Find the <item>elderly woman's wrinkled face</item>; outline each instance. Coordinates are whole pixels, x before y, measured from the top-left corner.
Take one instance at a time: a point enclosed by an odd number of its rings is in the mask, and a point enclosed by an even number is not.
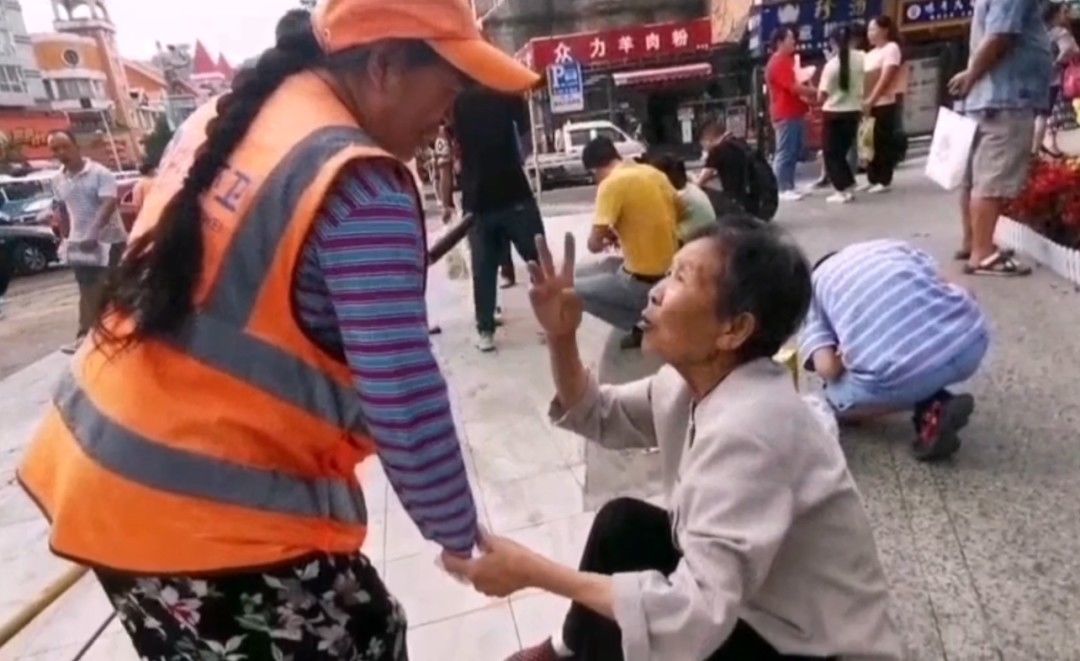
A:
[[[648,306],[644,312],[640,326],[644,333],[643,348],[660,356],[666,363],[676,366],[693,364],[713,359],[718,353],[727,352],[734,354],[747,338],[740,324],[719,318],[718,282],[722,281],[723,262],[716,241],[712,239],[699,239],[684,246],[675,257],[670,274],[652,290]]]
[[[346,76],[347,85],[360,102],[364,129],[373,136],[380,146],[403,160],[411,160],[419,148],[435,139],[457,96],[467,85],[467,79],[449,64],[441,60],[419,65],[409,63],[403,48],[387,47],[378,50],[365,69]]]

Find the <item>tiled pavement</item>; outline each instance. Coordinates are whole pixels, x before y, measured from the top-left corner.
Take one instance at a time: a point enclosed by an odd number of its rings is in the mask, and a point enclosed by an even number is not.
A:
[[[914,659],[1080,660],[1080,546],[1079,453],[1077,448],[1080,336],[1080,309],[1076,293],[1042,271],[1024,282],[971,281],[994,320],[997,342],[984,371],[971,385],[981,404],[962,452],[951,464],[926,468],[907,456],[905,421],[888,421],[846,434],[841,439],[871,516],[895,598],[894,610]],[[585,482],[596,487],[581,441],[551,428],[543,415],[551,392],[546,356],[538,342],[521,287],[505,293],[506,323],[497,354],[482,356],[473,350],[468,286],[437,272],[431,286],[432,317],[444,330],[435,340],[451,386],[483,522],[563,562],[575,563],[591,519],[586,507],[603,499],[603,486],[583,496]],[[543,638],[560,620],[566,604],[549,596],[526,592],[509,600],[487,600],[444,576],[434,565],[436,550],[421,540],[373,465],[364,478],[374,525],[367,549],[409,613],[412,658],[487,661]],[[44,551],[44,524],[8,481],[24,439],[62,361],[54,356],[0,384],[0,620],[65,567]],[[815,200],[782,211],[782,220],[814,256],[849,241],[882,236],[906,237],[944,259],[953,245],[952,200],[908,173],[902,175],[895,193],[837,210]],[[93,580],[86,579],[0,652],[0,659],[73,659],[110,613]],[[129,644],[113,622],[83,658],[132,659]],[[605,330],[590,322],[582,331],[583,355],[600,358],[604,352]],[[587,215],[548,220],[551,235],[586,227]]]

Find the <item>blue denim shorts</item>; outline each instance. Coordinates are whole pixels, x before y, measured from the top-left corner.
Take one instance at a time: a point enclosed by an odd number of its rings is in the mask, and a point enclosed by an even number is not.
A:
[[[966,381],[972,377],[978,369],[989,347],[989,337],[982,335],[937,368],[922,375],[919,379],[910,381],[898,387],[883,389],[875,388],[873,384],[852,377],[851,373],[846,373],[837,381],[826,385],[825,397],[836,411],[843,412],[865,408],[886,408],[898,410],[913,408],[916,404],[925,401],[946,387]]]

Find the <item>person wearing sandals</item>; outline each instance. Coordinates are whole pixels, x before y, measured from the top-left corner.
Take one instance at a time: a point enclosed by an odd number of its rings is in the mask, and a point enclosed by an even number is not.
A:
[[[628,498],[614,499],[597,512],[578,569],[562,566],[510,540],[484,533],[480,542],[485,554],[472,560],[448,558],[448,567],[486,594],[502,596],[533,586],[573,601],[561,626],[545,641],[514,654],[506,661],[647,661],[765,661],[851,658],[884,661],[902,658],[902,642],[889,613],[889,592],[868,518],[842,452],[794,388],[790,372],[771,358],[800,324],[811,298],[810,266],[801,252],[781,231],[744,214],[726,217],[678,251],[668,278],[653,288],[641,321],[646,348],[668,364],[655,376],[625,385],[600,385],[583,365],[576,340],[584,305],[574,292],[573,243],[568,237],[561,269],[541,242],[541,264],[531,264],[533,309],[546,335],[557,392],[549,412],[554,423],[606,448],[659,447],[667,508]]]
[[[994,243],[995,226],[1006,204],[1021,192],[1028,177],[1036,112],[1044,108],[1049,99],[1052,64],[1050,40],[1041,17],[1042,3],[1038,0],[978,0],[975,4],[970,41],[971,56],[967,68],[949,81],[949,90],[959,101],[964,113],[978,122],[978,128],[962,190],[961,207],[963,242],[956,258],[966,260],[965,273],[976,275],[1020,276],[1030,274],[1030,268],[1019,263],[1010,253],[998,250]]]
[[[864,54],[856,49],[849,27],[841,26],[834,29],[830,35],[830,48],[831,56],[823,68],[819,88],[820,98],[823,102],[824,128],[824,144],[823,155],[826,173],[836,192],[827,198],[826,202],[843,204],[854,200],[855,179],[856,171],[852,169],[849,160],[849,153],[856,140],[861,119],[861,107],[864,85]]]
[[[899,412],[914,411],[914,453],[921,461],[941,460],[955,453],[960,447],[959,433],[974,411],[974,398],[967,394],[955,395],[946,388],[970,379],[980,366],[990,344],[987,321],[977,302],[966,290],[943,279],[933,258],[903,241],[879,240],[851,245],[820,260],[813,273],[813,301],[800,340],[800,355],[808,370],[816,372],[825,382],[825,397],[842,421],[854,422]]]
[[[894,21],[888,16],[878,16],[869,22],[867,29],[867,38],[872,48],[866,55],[864,60],[867,96],[863,103],[864,114],[874,119],[873,132],[873,157],[867,165],[867,184],[863,189],[866,193],[875,194],[887,192],[891,189],[896,168],[902,159],[904,140],[900,99],[907,87],[908,74],[899,42],[900,38],[898,29]]]

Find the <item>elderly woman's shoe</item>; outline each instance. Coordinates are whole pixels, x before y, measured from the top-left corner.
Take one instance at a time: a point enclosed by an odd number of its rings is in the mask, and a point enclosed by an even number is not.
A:
[[[551,638],[549,638],[542,643],[533,647],[524,649],[508,657],[505,661],[560,661],[564,658],[558,655],[553,646]]]

